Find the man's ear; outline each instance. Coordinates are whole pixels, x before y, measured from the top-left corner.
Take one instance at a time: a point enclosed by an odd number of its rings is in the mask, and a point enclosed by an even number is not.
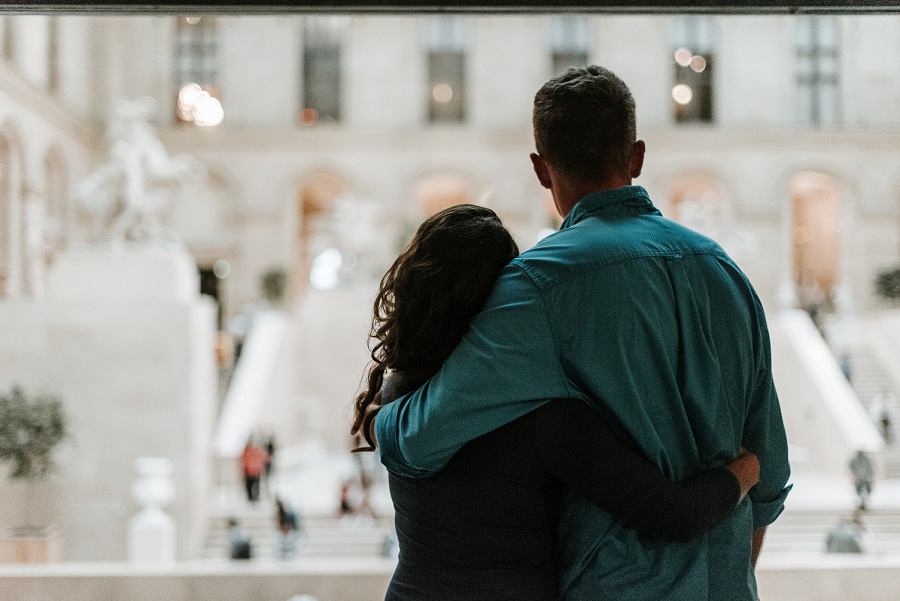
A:
[[[639,177],[641,173],[646,149],[645,142],[642,140],[637,140],[632,147],[630,165],[630,177],[635,178]]]
[[[541,185],[545,188],[550,189],[552,186],[552,182],[547,164],[541,156],[535,153],[531,153],[530,156],[534,171]]]

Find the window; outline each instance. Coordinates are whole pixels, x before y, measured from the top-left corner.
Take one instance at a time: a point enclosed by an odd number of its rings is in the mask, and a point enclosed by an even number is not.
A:
[[[672,34],[675,74],[672,94],[675,122],[712,122],[714,115],[713,107],[714,93],[713,89],[714,55],[714,29],[712,19],[708,17],[685,16],[676,18],[673,23]]]
[[[811,125],[833,125],[839,121],[838,84],[838,29],[836,20],[826,17],[804,17],[797,20],[795,31],[795,42],[797,62],[797,116],[800,123]]]
[[[176,115],[178,121],[186,124],[191,123],[201,126],[218,125],[224,116],[219,98],[220,92],[217,86],[218,78],[218,50],[216,22],[211,16],[178,17],[176,35],[177,44],[175,57]]]
[[[47,40],[48,44],[47,87],[52,94],[59,90],[60,76],[59,29],[58,16],[52,15],[48,17],[48,36]]]
[[[558,75],[564,72],[570,67],[581,67],[588,64],[588,53],[589,39],[587,18],[582,16],[565,15],[551,18],[549,25],[549,42],[551,54],[552,75]]]
[[[428,53],[428,92],[429,103],[428,117],[430,122],[462,122],[465,118],[465,50],[467,39],[466,24],[462,17],[451,16],[428,18],[426,33],[426,45]]]
[[[342,33],[348,23],[346,17],[324,16],[320,17],[305,17],[303,24],[302,88],[301,92],[302,104],[300,122],[304,125],[312,125],[320,121],[339,121],[341,117],[341,43]]]
[[[8,61],[14,60],[15,50],[15,21],[13,15],[5,15],[1,17],[0,26],[2,26],[2,40],[0,40],[2,43],[2,58]]]
[[[0,299],[7,298],[9,294],[10,259],[11,219],[13,188],[11,180],[13,167],[11,146],[5,138],[0,135]]]

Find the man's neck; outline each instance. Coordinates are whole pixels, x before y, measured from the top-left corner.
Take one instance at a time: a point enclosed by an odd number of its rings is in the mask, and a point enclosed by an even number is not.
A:
[[[631,178],[619,177],[612,177],[602,181],[590,182],[557,181],[554,192],[557,208],[564,219],[568,215],[577,203],[583,198],[589,194],[615,189],[632,184]]]

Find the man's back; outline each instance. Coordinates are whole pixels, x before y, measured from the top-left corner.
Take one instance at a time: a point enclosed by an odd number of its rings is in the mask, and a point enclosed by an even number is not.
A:
[[[565,228],[516,260],[542,292],[565,373],[579,395],[589,399],[668,476],[679,481],[699,470],[724,463],[736,455],[743,443],[752,450],[771,448],[764,428],[744,429],[748,415],[761,407],[779,409],[769,373],[768,340],[763,312],[746,277],[713,241],[660,216],[642,194],[623,202],[600,195],[586,198],[572,213]],[[728,519],[706,535],[685,545],[655,545],[643,540],[590,503],[571,495],[560,525],[560,551],[563,589],[570,599],[594,599],[599,588],[614,598],[627,592],[627,599],[659,599],[663,590],[667,599],[755,599],[755,585],[749,560],[754,527],[751,503],[745,503]],[[773,436],[783,441],[783,430]]]

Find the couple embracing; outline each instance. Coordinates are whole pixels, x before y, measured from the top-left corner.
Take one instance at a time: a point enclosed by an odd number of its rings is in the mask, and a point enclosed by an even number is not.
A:
[[[564,219],[561,229],[522,254],[493,211],[468,204],[449,208],[427,219],[382,280],[374,309],[372,362],[365,387],[357,399],[354,431],[363,435],[388,468],[401,556],[387,593],[387,601],[756,601],[754,568],[766,527],[780,515],[788,489],[787,442],[772,376],[768,332],[762,306],[745,275],[715,242],[662,217],[642,187],[631,185],[643,166],[645,144],[636,137],[634,101],[625,83],[607,69],[589,65],[549,80],[535,96],[533,168]]]

